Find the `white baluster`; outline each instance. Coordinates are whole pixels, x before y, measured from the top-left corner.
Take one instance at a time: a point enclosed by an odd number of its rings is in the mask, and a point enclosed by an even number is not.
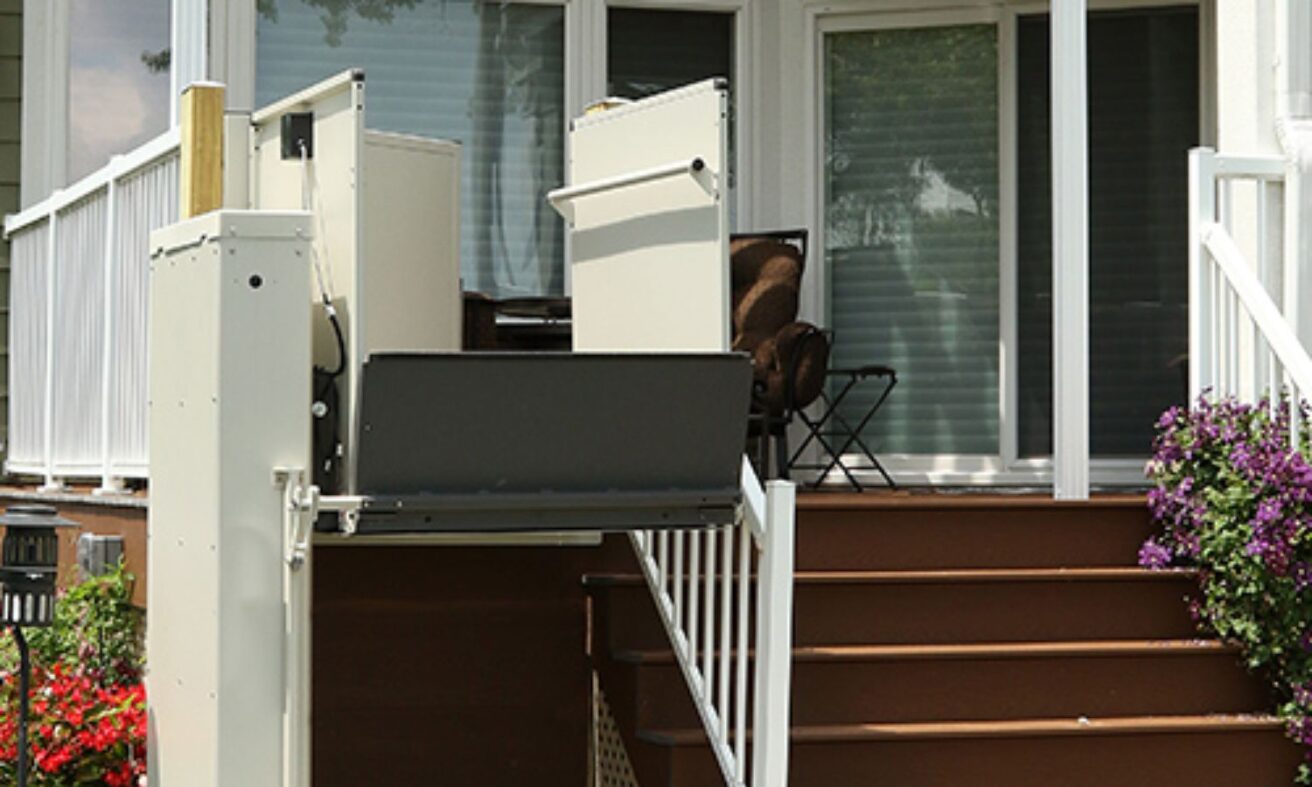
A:
[[[754,545],[750,526],[744,521],[739,527],[737,616],[736,620],[737,634],[735,689],[734,694],[734,747],[737,769],[736,776],[740,782],[746,779],[746,727],[748,692],[748,661],[751,644],[749,640],[749,607],[751,563]]]
[[[688,607],[687,635],[689,643],[689,653],[690,665],[695,673],[697,670],[697,660],[699,652],[700,594],[700,553],[700,540],[697,533],[689,533],[688,540],[689,544]]]
[[[658,587],[661,593],[668,593],[668,587],[669,543],[669,531],[661,530],[657,538]]]
[[[1199,148],[1190,151],[1188,168],[1189,174],[1189,260],[1188,276],[1189,292],[1189,396],[1191,402],[1199,396],[1210,375],[1210,347],[1207,341],[1210,335],[1211,315],[1207,312],[1210,302],[1210,258],[1203,244],[1202,234],[1204,227],[1215,220],[1215,191],[1214,178],[1215,154],[1210,149]]]
[[[731,680],[730,667],[730,659],[733,643],[731,639],[732,611],[733,529],[730,525],[719,530],[723,539],[721,577],[720,646],[720,665],[718,675],[718,701],[720,726],[719,733],[724,740],[728,741],[730,704],[729,693]]]
[[[713,529],[708,529],[704,532],[705,548],[705,612],[704,616],[702,672],[708,704],[714,700],[715,632],[716,632],[715,619],[716,604],[715,599],[716,534]]]
[[[683,580],[684,558],[684,531],[676,531],[672,535],[674,555],[673,564],[674,607],[673,626],[676,631],[680,631],[684,621],[684,585]]]

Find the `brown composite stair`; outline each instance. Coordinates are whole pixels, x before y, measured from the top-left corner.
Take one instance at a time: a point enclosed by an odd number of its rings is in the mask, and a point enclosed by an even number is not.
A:
[[[1039,497],[805,495],[799,497],[790,784],[794,787],[1092,786],[1109,787],[1283,787],[1292,783],[1301,754],[1266,710],[1272,705],[1262,683],[1245,672],[1233,647],[1198,636],[1183,599],[1196,582],[1189,572],[1148,572],[1133,566],[1137,548],[1151,530],[1142,497],[1119,496],[1072,504]],[[723,784],[644,584],[635,574],[588,577],[593,613],[591,653],[601,686],[642,787],[712,787]]]

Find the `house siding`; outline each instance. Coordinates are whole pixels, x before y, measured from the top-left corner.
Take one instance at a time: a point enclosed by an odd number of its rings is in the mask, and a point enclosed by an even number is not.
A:
[[[22,0],[0,0],[0,215],[18,211],[19,205],[22,60]],[[10,248],[7,242],[0,240],[0,459],[6,453],[8,437],[8,345]]]

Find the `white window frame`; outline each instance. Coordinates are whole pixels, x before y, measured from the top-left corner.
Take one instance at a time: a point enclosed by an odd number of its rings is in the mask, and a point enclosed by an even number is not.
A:
[[[71,0],[24,0],[24,30],[21,198],[24,207],[40,202],[53,192],[68,186],[67,149],[69,122],[69,55],[71,35]],[[177,126],[177,102],[181,89],[188,84],[207,79],[208,0],[171,0],[170,127]]]
[[[824,36],[834,33],[979,24],[996,24],[998,45],[999,325],[999,452],[995,455],[897,454],[879,453],[880,459],[897,480],[906,484],[1051,485],[1054,465],[1051,457],[1020,458],[1018,447],[1019,408],[1018,233],[1017,25],[1019,16],[1049,12],[1049,3],[1024,0],[986,8],[962,8],[951,0],[846,0],[835,2],[810,0],[805,4],[804,145],[810,156],[804,175],[807,224],[814,228],[810,266],[816,273],[803,297],[810,314],[828,316],[830,296],[825,244],[824,166]],[[1214,36],[1210,36],[1211,0],[1089,0],[1090,11],[1190,5],[1199,6],[1200,94],[1200,138],[1205,142],[1214,135]],[[1151,450],[1145,445],[1143,458],[1090,458],[1091,482],[1111,486],[1144,484],[1143,465]]]

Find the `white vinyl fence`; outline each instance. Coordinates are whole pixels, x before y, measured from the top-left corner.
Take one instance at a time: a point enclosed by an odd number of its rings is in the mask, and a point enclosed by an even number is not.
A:
[[[5,220],[5,233],[11,242],[10,381],[8,471],[44,477],[47,486],[56,487],[66,478],[98,478],[106,492],[119,489],[123,478],[144,478],[147,473],[147,356],[149,232],[176,221],[178,206],[178,132],[171,130],[32,207]]]

